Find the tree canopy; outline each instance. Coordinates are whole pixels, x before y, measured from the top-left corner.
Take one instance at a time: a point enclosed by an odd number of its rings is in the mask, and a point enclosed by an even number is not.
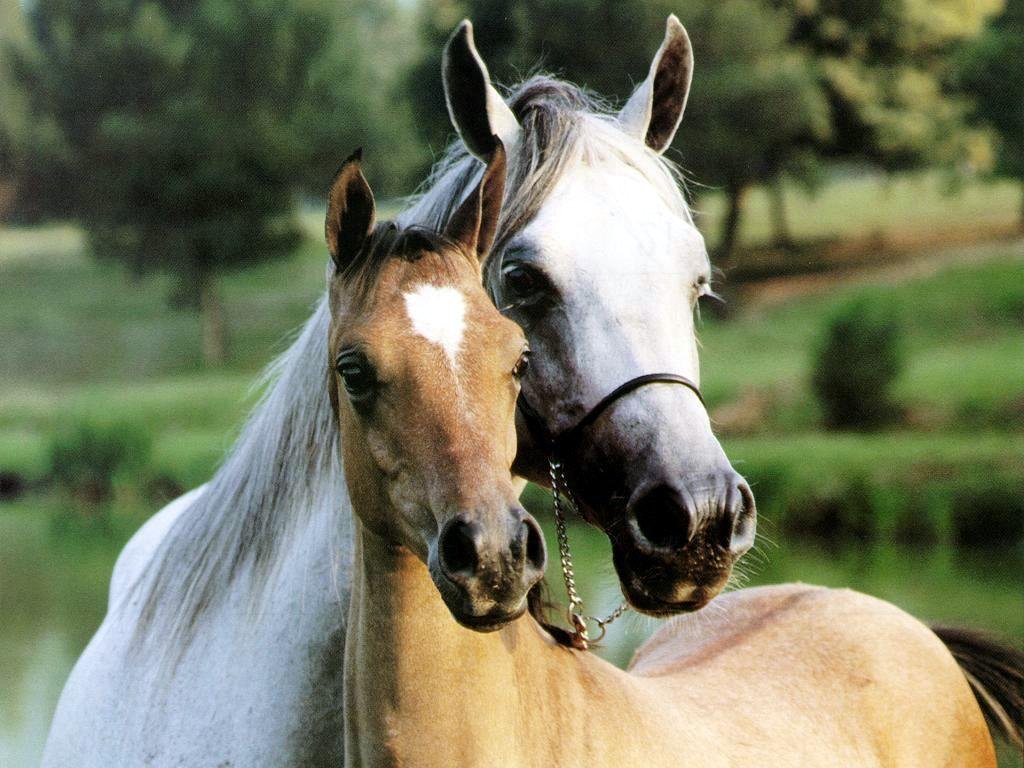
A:
[[[372,110],[367,37],[359,32],[373,26],[364,17],[374,11],[371,2],[334,5],[322,0],[203,0],[185,4],[174,0],[38,0],[27,14],[34,46],[21,48],[14,62],[36,129],[21,149],[20,197],[39,213],[81,219],[97,256],[121,261],[137,271],[166,270],[177,276],[182,298],[199,302],[204,309],[204,347],[208,360],[224,356],[224,336],[214,280],[220,272],[289,254],[297,241],[296,194],[303,186],[325,188],[332,169],[368,133],[365,113]],[[343,44],[335,37],[339,27],[351,32]],[[384,160],[400,155],[402,141],[396,151],[378,153]]]
[[[784,10],[791,19],[791,42],[812,54],[820,66],[821,82],[830,103],[831,136],[819,149],[828,157],[856,158],[890,170],[930,163],[950,164],[969,158],[975,139],[965,128],[966,106],[950,86],[952,54],[956,46],[978,34],[987,19],[1003,5],[1000,0],[771,0],[775,6]]]
[[[1000,135],[998,171],[1019,178],[1021,164],[1021,0],[1010,0],[1005,12],[954,67],[955,51],[980,33],[1005,0],[653,0],[424,0],[414,5],[396,0],[193,0],[38,0],[27,6],[31,40],[13,58],[15,78],[0,78],[6,111],[0,119],[0,208],[15,186],[18,215],[76,217],[85,223],[98,255],[117,258],[138,270],[171,270],[185,287],[207,285],[218,272],[288,252],[296,231],[292,217],[296,194],[324,190],[339,158],[364,145],[368,172],[385,195],[408,191],[453,134],[445,110],[440,71],[441,48],[462,17],[473,18],[477,42],[497,83],[513,84],[541,67],[621,104],[645,75],[669,13],[678,12],[692,39],[697,67],[689,105],[670,154],[692,177],[691,193],[724,190],[730,207],[717,243],[717,261],[726,264],[735,244],[747,189],[789,175],[811,182],[822,162],[843,157],[891,171],[928,163],[955,167],[965,160],[981,164],[988,152],[986,133],[970,128],[970,115]],[[19,2],[0,0],[0,20],[22,16]]]
[[[1024,192],[1024,0],[1008,0],[1004,12],[994,20],[981,36],[967,46],[961,57],[959,68],[959,81],[974,101],[973,117],[991,127],[997,134],[996,174],[1019,181]],[[1024,194],[1022,195],[1021,223],[1024,227]]]

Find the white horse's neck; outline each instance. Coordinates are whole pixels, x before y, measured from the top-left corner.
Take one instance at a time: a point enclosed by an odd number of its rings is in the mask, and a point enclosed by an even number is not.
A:
[[[552,765],[553,755],[563,755],[564,765],[588,765],[597,754],[604,761],[620,756],[619,764],[629,764],[629,755],[642,746],[634,741],[644,729],[605,731],[590,728],[594,709],[613,712],[628,700],[634,705],[644,697],[627,675],[595,656],[559,646],[529,617],[523,617],[498,632],[483,634],[458,626],[445,606],[423,563],[406,549],[386,542],[356,523],[356,550],[345,656],[345,750],[347,766],[424,768],[437,766]]]

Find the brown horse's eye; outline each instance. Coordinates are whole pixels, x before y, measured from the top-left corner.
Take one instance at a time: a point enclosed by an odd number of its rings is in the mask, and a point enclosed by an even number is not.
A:
[[[531,354],[530,349],[525,349],[520,356],[512,371],[512,375],[517,379],[521,378],[529,367]]]
[[[341,377],[346,391],[353,402],[365,404],[372,397],[376,390],[377,380],[375,371],[363,353],[357,350],[345,350],[339,355],[336,366],[336,370]]]

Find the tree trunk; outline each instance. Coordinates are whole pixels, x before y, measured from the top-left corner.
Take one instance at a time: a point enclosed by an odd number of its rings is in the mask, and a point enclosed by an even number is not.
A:
[[[227,339],[226,323],[216,274],[211,272],[200,275],[200,317],[202,337],[202,351],[204,362],[209,366],[220,366],[226,361]]]
[[[739,226],[749,187],[746,183],[727,187],[729,206],[723,225],[716,261],[718,267],[723,268],[730,266],[737,245]]]
[[[768,190],[773,230],[773,244],[777,247],[789,250],[793,245],[793,240],[789,227],[786,206],[784,183],[783,177],[779,174],[768,184]]]
[[[1021,195],[1021,204],[1019,224],[1019,228],[1021,232],[1024,232],[1024,180],[1022,180],[1020,189]]]

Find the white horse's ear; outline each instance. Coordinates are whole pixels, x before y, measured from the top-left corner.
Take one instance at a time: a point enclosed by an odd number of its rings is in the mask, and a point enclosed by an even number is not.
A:
[[[520,130],[518,120],[491,83],[487,68],[475,47],[472,24],[469,20],[463,20],[446,44],[443,55],[443,79],[446,102],[452,123],[470,152],[486,162],[493,153],[495,135],[501,140],[507,152],[512,152]]]
[[[648,76],[637,88],[619,114],[618,119],[623,129],[630,134],[643,139],[649,147],[659,153],[664,152],[670,145],[680,122],[685,108],[693,72],[693,58],[691,45],[686,30],[674,14],[667,18],[665,37],[652,62]]]
[[[361,170],[361,147],[349,157],[338,171],[332,184],[328,197],[325,225],[325,238],[329,252],[338,272],[345,270],[356,259],[373,229],[375,220],[375,203],[373,194]]]

